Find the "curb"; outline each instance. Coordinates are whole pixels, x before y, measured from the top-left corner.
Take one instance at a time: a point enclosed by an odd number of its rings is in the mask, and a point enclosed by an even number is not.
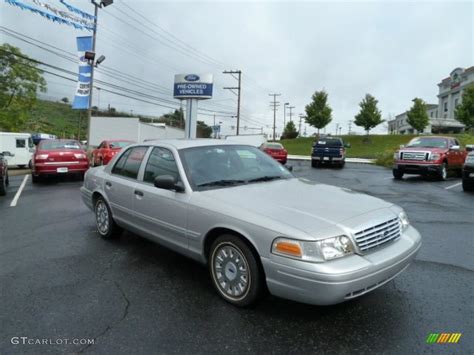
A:
[[[375,164],[375,159],[354,158],[353,158],[347,158],[344,160],[348,163],[367,164]],[[288,159],[292,160],[309,161],[311,160],[311,156],[293,155],[288,155]]]

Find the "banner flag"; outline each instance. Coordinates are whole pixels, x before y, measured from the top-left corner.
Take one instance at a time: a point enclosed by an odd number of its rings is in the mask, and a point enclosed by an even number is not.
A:
[[[89,109],[89,104],[91,89],[91,81],[92,67],[84,57],[86,51],[92,51],[93,40],[92,36],[86,36],[82,37],[77,37],[77,47],[79,54],[79,73],[77,86],[73,104],[72,109]]]

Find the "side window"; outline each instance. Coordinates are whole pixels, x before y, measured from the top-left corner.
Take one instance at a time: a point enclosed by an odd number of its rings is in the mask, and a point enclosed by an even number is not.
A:
[[[105,144],[106,143],[102,142],[101,143],[98,147],[97,149],[101,149],[104,148]]]
[[[115,174],[130,178],[135,179],[137,178],[139,169],[148,147],[135,147],[130,149],[121,156],[116,164],[112,170],[112,173]]]
[[[146,166],[144,176],[144,181],[147,182],[153,183],[156,177],[162,175],[168,175],[173,176],[176,180],[180,180],[179,175],[178,168],[172,152],[167,149],[163,148],[155,147],[151,153]]]
[[[26,140],[24,139],[16,139],[16,148],[25,148],[26,146]]]

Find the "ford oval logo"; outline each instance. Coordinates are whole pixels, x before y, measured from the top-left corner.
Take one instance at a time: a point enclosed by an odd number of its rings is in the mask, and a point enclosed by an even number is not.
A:
[[[201,78],[198,75],[194,74],[191,74],[187,75],[183,78],[187,81],[197,81]]]

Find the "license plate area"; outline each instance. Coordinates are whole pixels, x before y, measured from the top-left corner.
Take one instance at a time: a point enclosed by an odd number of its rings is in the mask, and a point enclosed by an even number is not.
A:
[[[66,167],[60,167],[58,168],[57,169],[57,173],[66,173],[68,172],[68,168]]]
[[[323,159],[326,161],[330,160],[329,159],[329,157],[324,157]]]

